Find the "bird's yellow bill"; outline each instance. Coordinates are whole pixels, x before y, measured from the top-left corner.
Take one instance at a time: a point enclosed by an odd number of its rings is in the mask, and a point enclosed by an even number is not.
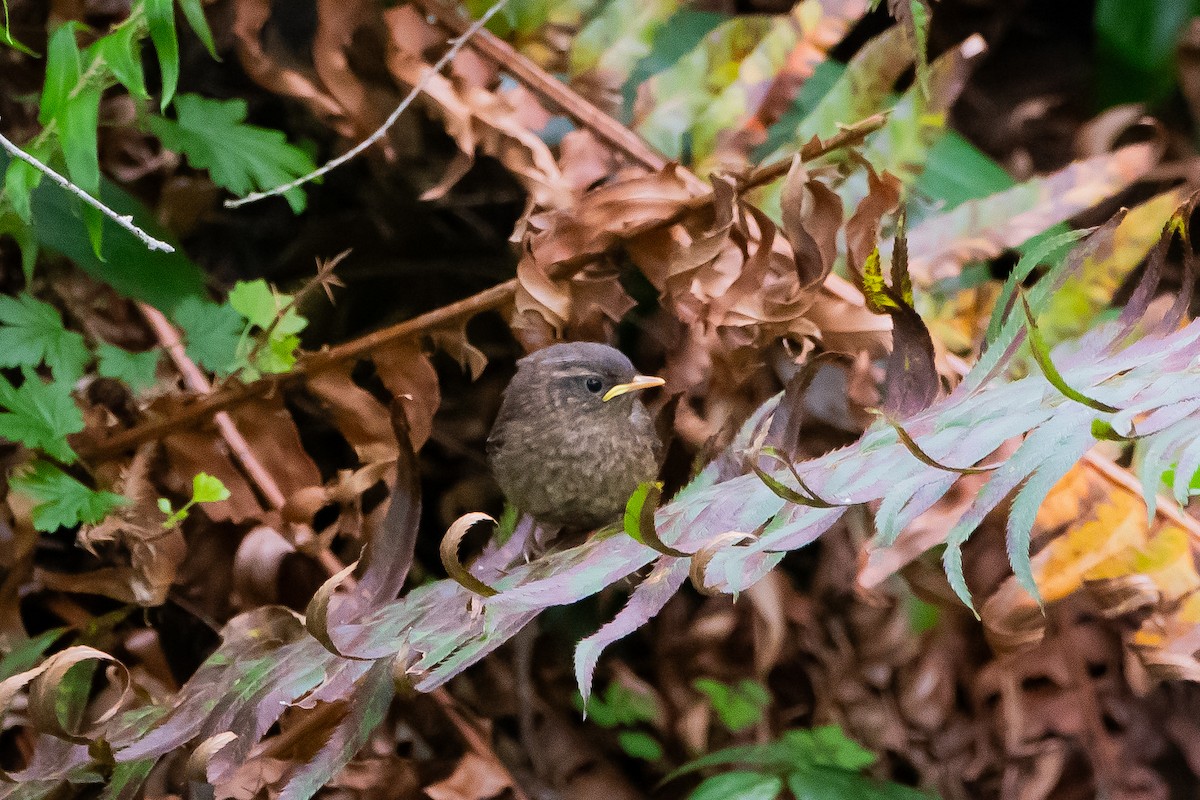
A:
[[[646,376],[638,375],[630,382],[616,385],[609,389],[602,397],[602,401],[606,402],[621,395],[631,392],[661,386],[665,384],[665,379],[655,376]]]

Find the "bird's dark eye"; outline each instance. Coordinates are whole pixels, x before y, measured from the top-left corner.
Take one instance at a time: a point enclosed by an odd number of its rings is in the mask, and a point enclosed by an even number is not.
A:
[[[603,386],[602,381],[596,377],[588,377],[585,381],[585,385],[588,390],[593,393],[599,393]]]

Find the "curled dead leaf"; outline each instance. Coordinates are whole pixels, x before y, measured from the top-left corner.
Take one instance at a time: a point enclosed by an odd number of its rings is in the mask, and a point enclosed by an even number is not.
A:
[[[28,711],[31,722],[38,731],[78,744],[87,744],[101,734],[107,724],[122,708],[131,691],[130,675],[124,665],[113,656],[90,646],[76,645],[54,654],[37,667],[10,677],[0,683],[0,711],[7,711],[19,689],[29,685]],[[71,707],[67,695],[62,693],[64,683],[73,667],[89,661],[96,661],[113,665],[110,674],[116,676],[122,688],[116,701],[104,708],[85,716],[85,709]],[[63,713],[70,715],[79,715],[82,721],[77,725],[72,725],[61,717]]]
[[[726,532],[716,536],[692,555],[689,570],[689,578],[698,592],[707,596],[720,596],[724,592],[709,585],[706,580],[706,571],[711,560],[722,550],[728,547],[753,541],[755,537],[747,533],[735,532]]]
[[[484,583],[469,572],[459,559],[458,550],[461,541],[475,524],[486,521],[494,525],[498,524],[494,518],[481,512],[474,512],[463,515],[452,524],[442,540],[439,549],[441,561],[449,577],[467,589],[483,597],[490,597],[498,594],[497,590]]]
[[[329,614],[334,595],[338,588],[356,569],[359,562],[355,561],[336,573],[326,580],[314,595],[305,611],[305,626],[311,635],[315,638],[328,650],[339,657],[354,659],[358,657],[343,652],[335,642],[331,633]]]

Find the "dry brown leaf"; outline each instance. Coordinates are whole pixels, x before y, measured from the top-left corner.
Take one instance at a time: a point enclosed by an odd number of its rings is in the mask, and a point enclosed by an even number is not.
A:
[[[333,423],[354,449],[360,461],[367,463],[394,461],[399,451],[387,408],[369,392],[356,384],[351,378],[348,369],[322,371],[309,377],[306,383],[308,389],[321,403]],[[384,379],[384,370],[380,367],[380,377],[389,388],[403,380],[403,372],[388,372],[388,377]],[[372,354],[378,365],[382,350]],[[412,407],[413,399],[408,397],[406,411]],[[428,424],[423,435],[428,436]]]
[[[867,259],[879,244],[881,222],[884,216],[892,212],[899,206],[901,182],[887,171],[879,175],[869,163],[863,162],[862,166],[867,171],[868,193],[847,222],[845,228],[845,234],[848,253],[848,266],[860,274]],[[910,252],[912,249],[912,236],[910,236]]]
[[[803,288],[808,289],[823,281],[832,269],[837,256],[837,234],[842,225],[843,211],[841,200],[829,187],[809,174],[798,155],[794,160],[782,186],[781,203],[783,230],[794,252],[796,266]]]
[[[42,573],[42,580],[48,587],[70,592],[97,593],[122,601],[147,606],[161,605],[165,600],[187,551],[184,538],[178,526],[162,527],[166,517],[157,507],[157,493],[150,481],[150,472],[156,450],[154,446],[142,446],[124,472],[120,492],[132,501],[119,507],[99,524],[81,527],[76,543],[96,556],[99,550],[115,552],[117,558],[128,559],[128,565],[101,568],[77,575]]]
[[[476,85],[457,85],[445,76],[433,75],[426,83],[422,97],[425,107],[439,118],[461,152],[438,184],[426,190],[422,199],[432,199],[443,196],[471,167],[477,150],[498,159],[524,185],[534,206],[561,207],[570,204],[571,193],[549,148],[522,123],[522,115],[507,99]],[[396,79],[410,86],[417,85],[431,68],[405,35],[408,20],[398,8],[383,11],[383,22],[389,33],[386,60],[387,68]]]
[[[336,130],[343,138],[352,139],[356,137],[357,127],[344,108],[319,84],[313,71],[284,56],[277,56],[267,50],[273,49],[274,39],[268,39],[272,44],[264,42],[263,30],[272,13],[272,0],[237,0],[233,5],[234,13],[233,27],[237,40],[239,57],[243,68],[251,78],[270,91],[305,102],[314,115]]]
[[[453,772],[448,778],[425,787],[424,792],[433,800],[486,800],[495,797],[511,785],[511,780],[507,774],[497,763],[487,760],[472,752],[468,752],[461,759]]]
[[[415,342],[392,342],[374,349],[371,354],[381,381],[404,411],[413,451],[418,451],[431,435],[433,418],[441,399],[438,377],[428,357]],[[322,396],[333,408],[339,419],[339,426],[350,441],[364,464],[395,460],[399,454],[399,448],[389,412],[371,395],[353,384],[346,372],[337,372],[338,378],[329,377],[321,388]],[[336,381],[336,387],[327,381]]]

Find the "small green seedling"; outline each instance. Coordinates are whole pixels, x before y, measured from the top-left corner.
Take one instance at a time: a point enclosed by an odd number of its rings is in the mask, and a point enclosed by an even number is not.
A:
[[[158,498],[158,507],[168,518],[161,524],[165,530],[178,525],[188,518],[191,507],[198,503],[219,502],[230,498],[230,492],[219,479],[206,473],[202,472],[193,477],[193,491],[191,499],[178,509],[173,509],[169,499],[162,497]]]

